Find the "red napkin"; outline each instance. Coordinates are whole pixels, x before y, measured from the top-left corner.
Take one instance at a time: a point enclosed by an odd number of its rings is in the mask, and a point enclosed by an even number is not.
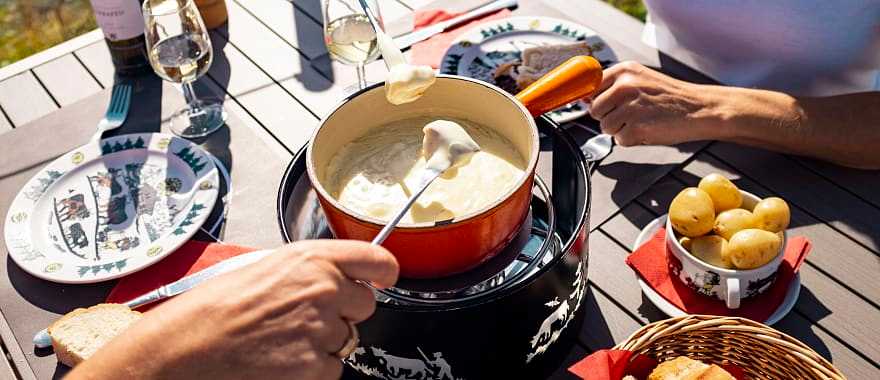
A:
[[[650,358],[646,356],[637,355],[633,358],[633,352],[625,350],[604,349],[595,352],[568,368],[569,371],[583,379],[608,380],[619,380],[626,375],[633,375],[640,379],[645,379],[657,364],[656,360]],[[630,364],[630,358],[634,359]]]
[[[123,303],[143,294],[224,260],[256,249],[227,244],[210,243],[191,240],[179,248],[173,253],[154,265],[121,279],[108,295],[106,302],[115,303]],[[141,311],[146,311],[159,304],[154,303],[137,308]]]
[[[640,379],[646,379],[654,368],[659,364],[655,359],[625,350],[606,349],[595,352],[568,368],[570,372],[583,379],[598,380],[619,380],[626,375],[630,375]],[[724,369],[737,379],[742,380],[747,379],[744,373],[739,367],[732,365],[720,365]]]
[[[455,39],[474,26],[489,21],[507,17],[512,12],[508,9],[504,9],[499,11],[436,35],[428,39],[413,45],[411,49],[412,55],[410,60],[412,64],[424,65],[428,65],[436,69],[439,68],[443,57],[446,51]],[[460,15],[460,13],[449,13],[442,10],[424,10],[415,12],[414,19],[414,31],[435,23],[447,20]]]
[[[689,314],[717,315],[742,317],[761,322],[765,321],[780,305],[784,299],[790,284],[811,249],[812,245],[806,237],[795,237],[788,240],[776,281],[764,293],[741,302],[740,308],[733,310],[727,308],[724,302],[695,292],[682,283],[676,276],[670,273],[670,260],[677,260],[666,252],[665,229],[661,228],[652,238],[640,247],[626,259],[627,264],[650,286],[667,300]]]

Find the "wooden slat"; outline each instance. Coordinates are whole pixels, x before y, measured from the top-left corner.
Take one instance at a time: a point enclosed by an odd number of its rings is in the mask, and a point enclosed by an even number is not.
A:
[[[1,310],[0,313],[0,332],[6,352],[2,359],[6,362],[6,367],[14,366],[16,371],[20,374],[21,379],[30,380],[35,380],[36,378],[28,363],[24,353],[21,348],[17,343],[14,333]],[[0,370],[0,378],[6,379],[6,374],[14,371],[11,367],[8,372],[4,370]],[[14,373],[11,379],[17,379]]]
[[[215,96],[224,98],[224,108],[234,115],[258,137],[263,141],[270,150],[282,160],[287,160],[292,159],[293,155],[297,151],[291,151],[285,147],[282,143],[273,136],[239,103],[231,95],[225,94],[225,90],[221,86],[209,76],[199,84],[206,87],[211,94],[216,94]]]
[[[16,380],[17,378],[14,371],[13,372],[12,364],[4,358],[3,362],[0,366],[0,380]]]
[[[230,3],[228,7],[229,11],[229,31],[219,30],[218,33],[229,39],[229,43],[251,60],[257,63],[259,67],[318,115],[328,112],[344,95],[342,85],[335,85],[311,66],[306,58],[276,35],[236,3]]]
[[[579,339],[589,349],[594,351],[613,347],[617,343],[623,341],[642,326],[639,322],[634,319],[618,306],[593,284],[588,287],[584,302],[585,322],[580,332]]]
[[[795,313],[791,313],[772,327],[791,336],[805,344],[831,362],[850,379],[880,379],[880,369],[857,355],[851,350],[843,345],[839,341],[815,324]]]
[[[381,0],[377,2],[379,6],[382,18],[386,28],[388,27],[390,21],[399,19],[411,14],[412,10],[405,5],[395,0]],[[321,1],[300,1],[298,0],[293,2],[297,8],[303,11],[309,16],[320,24],[323,19],[321,7]],[[252,1],[242,1],[242,3],[250,8]],[[272,1],[264,1],[263,2],[268,3],[268,6],[275,6]]]
[[[435,0],[399,0],[402,2],[407,6],[412,9],[415,10],[421,9],[435,2],[433,1]]]
[[[875,343],[880,338],[880,334],[875,333],[875,326],[880,324],[880,313],[877,309],[837,283],[811,265],[803,265],[800,270],[802,285],[802,290],[794,309],[861,353],[875,363],[880,359],[880,346]],[[679,183],[678,188],[671,192],[665,190],[663,194],[671,197],[664,199],[659,199],[659,204],[668,205],[675,194],[687,185]],[[747,192],[750,186],[743,185]],[[832,251],[828,254],[834,254],[838,251]],[[822,255],[814,252],[810,255]],[[809,233],[805,235],[813,239]],[[695,185],[696,181],[689,184]]]
[[[98,82],[89,73],[77,59],[73,54],[67,54],[33,69],[34,74],[38,77],[55,100],[63,107],[96,93],[102,89]]]
[[[214,34],[212,38],[215,58],[208,75],[232,96],[288,149],[295,152],[306,142],[317,122],[313,115],[243,55],[233,46],[224,43],[224,39]]]
[[[631,251],[635,249],[635,241],[641,231],[640,226],[644,226],[651,222],[655,217],[655,215],[636,202],[631,202],[618,213],[603,224],[600,228],[605,231],[613,231],[616,239]]]
[[[278,86],[274,85],[258,91],[236,98],[242,105],[249,112],[264,125],[269,132],[274,136],[289,150],[295,152],[305,145],[318,123],[317,119],[311,115]]]
[[[597,230],[590,233],[590,280],[627,310],[642,324],[667,318],[658,308],[642,297],[641,291],[637,283],[637,275],[625,264],[625,259],[629,252],[611,239],[603,231]]]
[[[0,109],[0,134],[5,133],[3,132],[11,131],[13,128],[2,111],[2,109]]]
[[[877,378],[880,371],[874,364],[861,357],[840,340],[839,333],[836,337],[829,334],[823,318],[823,328],[804,317],[801,313],[793,311],[774,327],[804,342],[833,363],[851,378]],[[648,300],[642,301],[643,297],[636,298],[631,289],[626,289],[627,286],[639,289],[635,282],[626,286],[601,287],[617,302],[625,306],[628,310],[637,311],[640,316],[644,309],[654,309]],[[674,179],[665,179],[650,189],[646,195],[640,198],[640,202],[650,203],[652,198],[668,205],[668,200],[650,197],[647,194],[673,194],[668,197],[669,201],[684,185]],[[643,217],[628,219],[623,213],[614,217],[614,224],[610,221],[602,228],[603,232],[609,226],[630,223],[635,225],[622,230],[608,229],[609,233],[617,240],[627,240],[630,233],[617,233],[621,231],[641,230],[646,224]],[[803,300],[808,297],[810,286],[827,280],[816,279],[804,275],[802,270],[802,279],[804,283],[798,305],[796,307],[800,312]],[[605,276],[609,277],[620,276],[622,269],[613,272],[597,269],[594,273],[591,269],[591,281],[603,281],[596,276]],[[613,246],[609,245],[594,232],[590,237],[592,251],[596,244],[603,244],[603,250],[609,252],[615,251]],[[622,263],[627,252],[618,246],[618,260]],[[860,333],[870,335],[873,330],[862,327]],[[591,255],[591,266],[594,265],[596,255]],[[678,189],[672,190],[672,183],[678,184]],[[644,306],[633,308],[640,302],[645,302]],[[851,338],[844,338],[847,344],[851,344]],[[839,327],[847,328],[849,324],[845,323]],[[832,313],[836,313],[838,309],[831,309]]]
[[[398,3],[404,7],[408,8],[406,9],[414,10],[415,8],[410,7],[405,1],[401,0],[394,0]]]
[[[880,288],[875,282],[877,274],[880,273],[880,260],[873,254],[807,214],[793,206],[790,236],[801,235],[809,237],[814,246],[808,261],[869,300],[880,301]],[[762,197],[774,195],[750,179],[742,177],[728,166],[708,155],[701,155],[676,175],[693,185],[696,179],[711,173],[720,173],[734,180],[742,189]]]
[[[318,17],[314,19],[298,7],[289,2],[281,0],[243,1],[231,0],[226,2],[241,5],[263,22],[268,25],[286,41],[303,53],[311,60],[327,53],[324,43],[322,25],[314,20],[321,20],[319,7]],[[315,4],[312,6],[319,6],[319,1],[305,1],[301,3]],[[234,4],[228,4],[231,8]],[[231,23],[230,28],[234,27]]]
[[[647,191],[637,198],[638,203],[656,215],[662,215],[667,213],[668,209],[669,203],[682,188],[682,184],[678,180],[671,176],[667,176],[656,183]],[[638,227],[642,228],[643,226]]]
[[[578,345],[572,348],[560,367],[546,379],[549,380],[566,380],[579,379],[567,370],[568,368],[587,356],[588,352],[585,348]]]
[[[848,191],[852,192],[877,207],[880,207],[880,191],[876,191],[880,188],[880,171],[872,170],[862,170],[842,167],[837,165],[812,159],[802,158],[797,157],[793,158],[810,169],[834,182]]]
[[[647,146],[641,146],[626,148],[616,147],[591,177],[592,183],[591,228],[596,226],[612,215],[622,206],[627,204],[633,199],[642,193],[655,182],[671,171],[679,164],[689,158],[693,153],[703,148],[707,144],[701,142],[687,144],[677,147]],[[583,143],[586,139],[578,139],[578,143]]]
[[[6,66],[0,68],[0,82],[14,76],[20,74],[44,63],[67,54],[80,48],[104,39],[103,35],[100,29],[96,29],[91,31],[37,53]]]
[[[82,62],[91,73],[96,77],[103,87],[109,87],[113,85],[115,71],[110,54],[109,49],[104,41],[99,41],[75,51],[74,53]]]
[[[880,218],[880,210],[844,191],[833,184],[785,158],[778,154],[758,149],[724,143],[712,145],[711,152],[726,163],[785,198],[788,202],[793,203],[807,210],[818,218],[836,228],[876,252],[880,251],[880,228],[877,228],[877,222]]]
[[[27,71],[0,82],[0,105],[9,117],[14,126],[20,126],[47,114],[57,109],[57,106],[36,78],[31,71]]]

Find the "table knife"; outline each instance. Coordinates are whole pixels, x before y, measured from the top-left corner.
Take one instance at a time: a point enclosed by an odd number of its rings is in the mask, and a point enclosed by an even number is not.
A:
[[[158,288],[135,298],[124,303],[127,306],[132,309],[183,293],[195,287],[205,281],[221,274],[227,273],[256,262],[273,252],[272,250],[262,250],[239,255],[222,261],[216,264],[197,272],[184,277],[176,281]],[[43,348],[51,346],[51,338],[45,328],[36,334],[33,339],[34,345],[39,348]]]
[[[394,39],[395,44],[402,50],[416,43],[424,40],[442,32],[452,27],[482,16],[502,9],[516,6],[519,0],[497,0],[474,9],[454,18],[431,25],[398,37]]]

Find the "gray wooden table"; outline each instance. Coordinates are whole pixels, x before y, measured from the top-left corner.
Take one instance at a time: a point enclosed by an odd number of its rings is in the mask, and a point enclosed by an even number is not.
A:
[[[641,228],[663,212],[674,194],[712,171],[726,174],[744,189],[760,196],[779,195],[792,205],[792,233],[810,238],[815,247],[801,271],[803,287],[795,309],[775,327],[810,345],[853,379],[880,379],[880,288],[876,280],[880,270],[880,175],[837,167],[816,161],[722,143],[697,143],[674,147],[617,148],[593,175],[589,276],[589,296],[585,302],[587,317],[578,342],[565,364],[570,364],[590,351],[613,346],[644,324],[666,317],[643,296],[624,260]],[[235,121],[225,139],[232,151],[245,150],[251,144],[261,144],[259,160],[274,163],[262,168],[252,163],[235,172],[241,186],[232,194],[247,203],[259,203],[261,207],[239,211],[234,202],[230,213],[259,213],[263,227],[275,229],[271,200],[279,179],[256,176],[261,173],[274,173],[303,145],[320,118],[342,97],[345,87],[355,82],[354,69],[329,61],[322,41],[319,0],[228,0],[229,24],[211,33],[216,55],[214,65],[198,87],[222,96]],[[94,98],[105,96],[114,79],[112,65],[100,31],[92,32],[0,70],[0,146],[17,142],[32,129],[32,145],[51,146],[58,153],[89,135],[90,126],[100,118],[102,110],[94,105]],[[704,82],[708,79],[639,42],[642,23],[598,1],[521,0],[515,14],[540,15],[571,19],[596,30],[622,60],[636,60],[687,80]],[[6,361],[0,360],[0,378],[47,378],[64,374],[52,356],[36,351],[27,343],[35,328],[64,312],[9,286],[0,298],[0,335]],[[433,5],[424,0],[384,0],[380,2],[392,33],[401,33],[412,27],[412,11]],[[0,153],[0,186],[10,199],[16,191],[2,185],[46,164],[37,161],[24,168],[16,166],[16,157],[8,150]],[[222,237],[239,244],[266,247],[280,243],[279,236],[229,226]],[[163,115],[181,101],[179,92],[159,84],[165,91],[143,93],[161,96],[156,114]],[[587,119],[566,125],[582,142],[596,126]],[[445,9],[468,9],[477,1],[442,1]],[[382,62],[368,64],[367,75],[374,80],[382,79]],[[109,285],[94,287],[81,303],[93,302]],[[47,122],[59,129],[56,137],[39,133]],[[88,121],[63,131],[71,117]],[[5,268],[8,276],[20,276],[11,263]],[[563,365],[553,377],[568,378]],[[66,287],[53,288],[63,295]]]

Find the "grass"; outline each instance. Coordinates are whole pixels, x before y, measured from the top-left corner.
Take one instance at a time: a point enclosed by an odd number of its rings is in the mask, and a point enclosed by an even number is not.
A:
[[[641,0],[602,0],[608,3],[630,15],[644,22],[646,17],[647,11],[644,5]]]
[[[88,0],[0,0],[0,67],[4,66],[97,28]],[[643,21],[647,12],[641,0],[602,0]]]
[[[0,0],[0,67],[4,66],[97,28],[88,0]]]

